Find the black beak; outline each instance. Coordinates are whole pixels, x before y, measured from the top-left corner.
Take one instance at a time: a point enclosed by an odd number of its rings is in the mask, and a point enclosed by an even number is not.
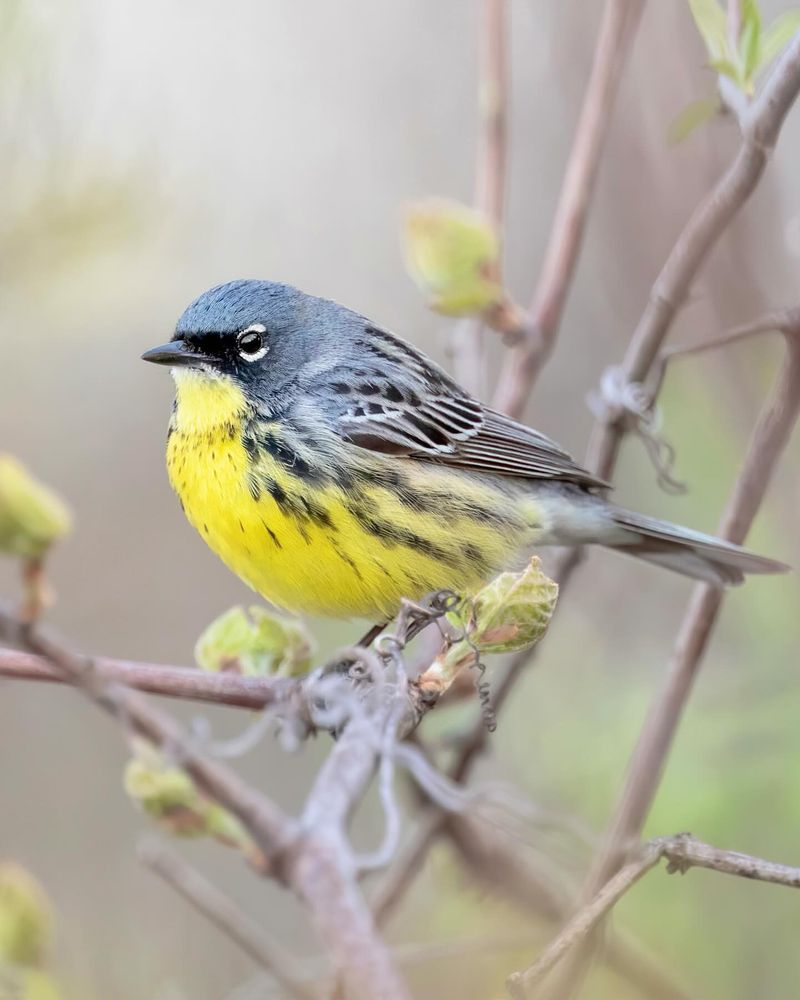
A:
[[[142,360],[172,367],[196,367],[200,364],[209,360],[206,356],[194,351],[182,340],[176,340],[146,351],[142,356]]]

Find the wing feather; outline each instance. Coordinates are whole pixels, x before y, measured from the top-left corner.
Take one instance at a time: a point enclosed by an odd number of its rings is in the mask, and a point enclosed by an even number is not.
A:
[[[387,332],[366,324],[367,341],[361,344],[370,360],[369,369],[340,366],[329,372],[312,391],[329,415],[332,408],[335,424],[340,435],[358,446],[378,452],[513,477],[571,482],[588,489],[603,488],[608,485],[580,466],[570,454],[546,436],[486,406],[470,396],[422,353]]]

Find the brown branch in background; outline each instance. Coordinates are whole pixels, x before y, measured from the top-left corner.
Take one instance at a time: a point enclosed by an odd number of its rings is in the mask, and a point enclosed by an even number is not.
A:
[[[660,350],[678,310],[708,254],[749,196],[758,182],[787,115],[800,90],[800,35],[799,31],[780,58],[742,126],[742,144],[732,164],[687,222],[652,288],[646,309],[634,333],[622,366],[626,382],[644,382],[657,364]],[[620,446],[627,430],[626,414],[620,413],[614,420],[596,422],[587,454],[586,467],[607,481],[612,478]],[[498,697],[506,698],[531,659],[531,654],[519,654],[512,659],[498,691]],[[581,550],[573,549],[565,554],[554,576],[562,593],[581,557]],[[476,726],[462,751],[458,766],[461,771],[469,770],[471,759],[482,749],[484,736]]]
[[[152,705],[139,694],[118,684],[104,681],[99,676],[93,659],[73,653],[41,626],[22,625],[11,610],[0,604],[0,637],[21,646],[46,659],[55,670],[59,671],[101,708],[119,721],[122,726],[143,736],[155,745],[172,753],[203,790],[238,817],[254,838],[267,857],[284,849],[294,836],[294,823],[280,809],[241,780],[235,772],[204,754],[196,747],[173,717]]]
[[[215,886],[198,871],[159,841],[149,838],[141,844],[138,853],[140,860],[175,890],[197,910],[232,940],[292,996],[304,1000],[313,1000],[317,995],[316,991],[304,980],[293,959],[282,944],[274,941],[229,897]]]
[[[473,877],[478,879],[489,890],[502,895],[513,904],[539,920],[560,925],[574,913],[576,895],[550,872],[535,864],[503,830],[493,826],[485,828],[469,817],[453,817],[448,827],[458,858]],[[618,975],[626,979],[650,1000],[688,1000],[689,993],[674,981],[674,973],[665,969],[638,945],[616,932],[607,940],[603,959]]]
[[[262,710],[269,707],[289,704],[300,693],[300,685],[297,679],[278,677],[248,677],[229,672],[213,673],[194,668],[96,657],[92,660],[95,676],[104,681],[116,682],[143,692],[187,700],[192,700],[254,710]],[[21,651],[0,648],[0,677],[57,683],[70,683],[70,678],[49,664],[46,658]]]
[[[478,93],[479,127],[476,157],[475,204],[486,215],[497,235],[500,246],[494,273],[486,276],[501,282],[502,243],[504,226],[507,159],[507,126],[509,95],[507,45],[508,33],[508,0],[481,0],[481,17],[478,35],[480,48]],[[483,396],[485,370],[483,318],[471,317],[459,322],[451,333],[450,346],[455,377],[471,392]]]
[[[545,974],[551,970],[573,945],[582,940],[597,923],[642,876],[659,862],[662,854],[654,847],[648,847],[641,851],[641,856],[625,865],[588,904],[579,910],[534,964],[522,973],[514,973],[507,979],[507,989],[514,1000],[526,1000],[529,987],[533,987]]]
[[[667,873],[684,873],[693,867],[701,867],[722,873],[794,888],[800,888],[800,868],[787,866],[737,852],[723,850],[704,843],[687,834],[679,834],[672,837],[656,839],[639,846],[636,856],[607,881],[594,896],[569,922],[533,965],[523,972],[512,974],[507,983],[511,996],[516,1000],[525,1000],[529,988],[534,987],[559,961],[568,951],[584,939],[632,886],[663,859],[667,861]]]
[[[509,94],[508,71],[508,0],[482,0],[482,18],[478,37],[481,48],[479,91],[480,124],[479,145],[476,166],[476,204],[488,215],[501,239],[505,211],[507,160],[507,139]]]
[[[643,382],[651,372],[676,314],[707,255],[752,192],[762,174],[769,153],[776,143],[785,118],[800,89],[800,36],[799,32],[784,52],[743,124],[742,145],[733,163],[687,222],[652,289],[646,309],[635,331],[623,364],[626,381]],[[386,919],[419,868],[432,844],[445,828],[447,818],[441,815],[438,824],[434,820],[420,833],[413,852],[407,855],[406,868],[395,867],[381,896],[381,918]],[[596,422],[587,455],[587,467],[605,480],[612,477],[620,445],[627,431],[626,415],[621,412],[616,419]],[[449,773],[454,780],[463,782],[486,743],[486,731],[479,718],[464,739],[457,759]],[[513,656],[493,698],[496,712],[507,699],[517,681],[536,654],[536,649]],[[574,549],[565,553],[554,576],[563,590],[581,559],[581,550]],[[558,242],[558,234],[554,231],[550,242]]]
[[[742,144],[732,164],[689,219],[652,288],[647,305],[634,333],[622,364],[622,372],[627,383],[641,383],[647,378],[678,311],[685,301],[692,283],[711,250],[752,193],[760,179],[787,115],[800,90],[800,31],[784,52],[762,90],[742,122]],[[625,413],[621,411],[615,417],[596,423],[587,455],[587,467],[601,478],[608,480],[613,473],[625,429]]]
[[[618,82],[642,7],[642,0],[607,0],[589,79],[542,271],[532,306],[532,321],[529,340],[511,353],[494,404],[515,416],[520,415],[537,376],[552,349],[581,244],[602,146],[616,95]],[[381,921],[386,919],[404,894],[434,841],[444,831],[446,816],[440,814],[418,831],[413,847],[406,852],[404,865],[395,865],[377,899],[377,910]],[[479,718],[466,738],[449,775],[455,781],[464,781],[485,745],[487,734],[483,720]],[[493,706],[496,712],[506,700],[523,668],[530,662],[531,652],[524,652],[513,656],[493,698]],[[543,323],[546,332],[544,336],[535,328]],[[566,557],[577,562],[577,554]],[[549,340],[546,349],[541,346],[545,339]]]
[[[643,4],[643,0],[607,0],[600,29],[591,72],[573,142],[555,216],[522,342],[507,355],[494,398],[494,406],[516,417],[521,416],[537,377],[552,351],[581,248],[597,174],[621,75]]]
[[[690,345],[677,345],[662,351],[653,366],[653,373],[650,380],[653,386],[651,393],[653,400],[659,395],[668,367],[673,360],[711,351],[750,339],[765,333],[777,333],[784,329],[790,329],[800,325],[800,307],[790,310],[778,310],[767,313],[755,320],[735,327],[713,338]]]
[[[332,955],[347,989],[346,995],[353,1000],[373,1000],[378,996],[391,1000],[406,1000],[408,994],[391,961],[387,948],[376,931],[368,908],[355,887],[350,857],[343,854],[341,839],[325,817],[314,830],[305,829],[245,782],[233,770],[202,753],[171,716],[154,707],[138,693],[99,678],[92,659],[74,654],[40,627],[21,624],[12,612],[0,606],[0,636],[42,657],[126,729],[132,730],[171,753],[206,793],[238,817],[265,855],[265,869],[292,888],[307,906],[328,954]],[[328,776],[348,793],[360,794],[360,786],[344,770]],[[374,763],[377,751],[361,743],[361,755]],[[338,743],[347,747],[347,731]],[[337,760],[353,760],[340,753]]]
[[[618,866],[628,844],[638,837],[658,787],[667,755],[724,598],[724,590],[708,585],[701,585],[695,589],[677,639],[673,655],[660,693],[656,696],[633,754],[623,793],[610,827],[605,848],[596,861],[586,889],[587,896],[593,894]],[[719,526],[718,536],[739,544],[743,542],[761,504],[800,414],[800,326],[799,322],[792,330],[785,326],[787,349],[776,383],[755,427],[746,457]],[[795,310],[786,314],[797,323],[798,314]]]

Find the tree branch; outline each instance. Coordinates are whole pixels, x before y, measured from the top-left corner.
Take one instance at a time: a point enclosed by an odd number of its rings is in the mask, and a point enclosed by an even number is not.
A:
[[[719,849],[699,841],[687,834],[679,834],[672,837],[656,839],[639,846],[636,856],[607,881],[587,904],[580,909],[532,966],[523,972],[511,974],[507,982],[510,995],[516,1000],[525,1000],[529,990],[549,972],[570,949],[581,942],[634,884],[663,859],[667,860],[667,873],[684,873],[693,867],[700,867],[731,875],[782,885],[793,888],[800,888],[800,868],[791,867],[741,853]]]
[[[798,32],[781,57],[759,96],[752,105],[742,124],[742,143],[734,161],[690,218],[679,237],[652,288],[646,308],[633,335],[622,365],[624,380],[629,383],[642,383],[648,376],[679,308],[683,305],[692,283],[712,248],[754,190],[763,172],[786,117],[800,90],[800,32]],[[626,426],[625,413],[620,411],[613,419],[597,421],[587,455],[587,467],[602,479],[611,479]]]
[[[708,585],[701,585],[695,589],[677,639],[672,659],[661,690],[655,699],[633,754],[624,790],[608,834],[606,848],[596,862],[586,890],[590,895],[607,879],[619,863],[625,845],[638,836],[653,800],[674,735],[724,598],[724,590]],[[777,466],[800,414],[800,324],[792,337],[787,335],[787,352],[774,387],[754,430],[746,457],[718,529],[720,537],[742,544],[760,507]]]
[[[661,691],[656,695],[631,758],[623,790],[608,830],[603,848],[595,860],[582,893],[584,899],[591,898],[614,874],[623,862],[628,846],[638,839],[658,788],[672,743],[724,600],[724,590],[710,585],[700,585],[694,591],[681,627]],[[776,324],[786,335],[787,350],[776,383],[755,427],[746,457],[718,529],[719,536],[739,544],[743,542],[763,500],[778,463],[800,414],[800,327],[797,310],[788,310]],[[564,974],[556,994],[566,996],[580,979],[588,963],[594,939],[590,939]]]
[[[20,624],[10,609],[0,604],[0,637],[21,646],[47,660],[51,667],[67,678],[101,708],[121,723],[177,757],[182,765],[204,791],[239,818],[268,857],[283,850],[294,836],[294,823],[277,806],[242,782],[235,772],[208,757],[197,748],[174,718],[153,706],[138,694],[117,683],[102,681],[93,659],[73,653],[41,626]]]
[[[562,924],[575,910],[575,894],[554,879],[553,874],[542,869],[520,852],[518,843],[513,842],[502,830],[493,827],[489,833],[468,817],[453,817],[448,827],[459,859],[490,891],[499,892],[511,902],[539,919],[555,924]],[[641,994],[654,1000],[688,1000],[689,995],[655,959],[616,931],[607,941],[603,959],[618,975],[625,978],[639,990]]]
[[[592,67],[547,248],[526,325],[523,342],[511,351],[506,358],[494,399],[496,407],[516,417],[521,415],[537,377],[553,349],[582,244],[597,174],[621,75],[643,4],[642,0],[607,0],[600,29]]]
[[[96,676],[103,681],[117,682],[140,691],[170,697],[256,710],[296,703],[301,686],[297,679],[278,677],[259,678],[242,676],[234,673],[212,673],[193,668],[97,657],[93,661]],[[45,658],[21,651],[2,648],[0,652],[0,677],[56,683],[72,683],[70,678],[49,664]],[[7,620],[9,612],[0,608],[0,612]]]
[[[651,371],[677,312],[706,257],[756,186],[788,112],[800,90],[800,36],[799,32],[780,58],[758,99],[743,122],[743,142],[733,163],[689,219],[652,288],[646,309],[634,333],[623,363],[626,381],[643,382]],[[587,452],[586,466],[606,481],[612,478],[620,446],[627,430],[626,414],[620,413],[615,419],[596,422]],[[449,774],[456,780],[464,780],[485,744],[486,732],[479,719],[464,740],[460,754]],[[511,659],[495,696],[495,711],[507,699],[518,679],[537,653],[535,649],[517,654]],[[427,851],[446,825],[442,816],[438,824],[432,822],[408,860],[415,868],[420,865]],[[572,549],[565,553],[554,576],[562,593],[582,557],[581,549]],[[400,887],[411,882],[409,877],[396,870],[391,876],[397,887],[385,895],[383,918],[401,897]],[[497,404],[513,413],[523,406],[516,388]],[[554,231],[550,243],[564,239]]]
[[[158,841],[149,838],[141,844],[138,853],[140,860],[240,947],[262,968],[277,980],[291,996],[304,1000],[312,1000],[317,994],[303,978],[284,946],[272,940],[233,900],[218,889],[198,871]]]
[[[482,0],[481,22],[478,36],[480,44],[478,100],[479,114],[479,130],[476,157],[475,204],[487,217],[497,235],[500,246],[497,264],[491,277],[501,282],[501,261],[505,206],[507,150],[507,125],[509,97],[507,44],[508,30],[508,0]],[[479,396],[483,395],[485,372],[483,321],[482,317],[470,317],[458,323],[452,332],[450,346],[455,377],[470,391]]]
[[[322,940],[346,986],[346,995],[353,1000],[374,1000],[378,995],[386,1000],[407,1000],[407,993],[374,926],[369,910],[357,889],[353,872],[342,850],[340,836],[328,822],[311,831],[287,816],[275,804],[243,782],[235,772],[200,752],[173,718],[155,708],[137,693],[99,677],[92,659],[74,654],[37,625],[21,625],[10,611],[0,607],[0,635],[44,658],[125,728],[130,728],[173,755],[207,794],[236,815],[263,851],[274,876],[289,885],[306,904]],[[362,790],[343,773],[334,774],[329,767],[329,779],[340,783],[354,798]],[[377,752],[373,746],[361,744],[361,757],[373,768]],[[349,727],[337,745],[347,747],[353,736],[348,737]],[[406,718],[419,721],[421,710],[410,710]],[[342,813],[331,818],[334,823],[341,819]]]

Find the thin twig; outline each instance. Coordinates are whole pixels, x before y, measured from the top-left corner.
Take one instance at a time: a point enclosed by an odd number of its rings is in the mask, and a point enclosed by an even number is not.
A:
[[[672,361],[719,349],[767,333],[778,333],[800,326],[800,307],[793,309],[786,309],[769,312],[750,322],[738,325],[716,336],[695,344],[685,345],[676,345],[663,350],[657,359],[650,380],[652,384],[651,398],[655,399],[659,395],[668,367]]]
[[[274,941],[229,897],[215,886],[198,871],[159,841],[149,838],[140,845],[138,856],[143,863],[158,875],[227,936],[237,944],[260,966],[280,983],[289,994],[302,1000],[312,1000],[317,994],[303,978],[295,960],[282,945]]]
[[[405,894],[424,863],[433,842],[444,829],[447,819],[446,814],[434,807],[429,807],[419,818],[412,838],[395,860],[387,875],[374,894],[371,901],[374,917],[379,926],[387,921]]]
[[[724,591],[709,585],[701,585],[695,589],[677,639],[672,659],[661,690],[656,696],[632,757],[623,793],[611,824],[606,846],[596,863],[586,891],[591,895],[606,880],[619,862],[624,846],[638,836],[657,789],[670,746],[723,601]],[[800,413],[800,339],[787,337],[787,352],[771,395],[764,407],[752,436],[746,457],[718,529],[720,537],[742,544],[758,511]]]
[[[692,215],[680,235],[652,288],[647,305],[634,333],[621,366],[626,383],[642,383],[648,376],[678,311],[685,301],[692,283],[711,250],[758,184],[786,117],[800,90],[800,31],[781,56],[758,98],[751,106],[742,126],[742,142],[734,161]],[[613,473],[626,426],[626,413],[620,412],[611,419],[600,420],[595,426],[587,455],[587,467],[602,479],[609,480]]]
[[[514,973],[507,979],[507,987],[514,1000],[525,1000],[527,988],[533,985],[555,966],[565,953],[585,937],[596,924],[635,883],[661,859],[661,852],[654,847],[649,846],[642,851],[640,856],[623,867],[588,904],[578,911],[535,963],[522,973]]]
[[[575,912],[575,894],[560,881],[556,881],[551,866],[545,869],[519,851],[519,845],[509,841],[502,830],[492,829],[491,834],[469,818],[459,818],[458,822],[450,822],[448,827],[459,859],[488,889],[502,894],[510,901],[538,919],[560,925]],[[618,975],[626,979],[650,1000],[688,1000],[689,993],[676,982],[672,969],[669,973],[639,945],[616,931],[607,941],[602,958]]]
[[[508,0],[482,0],[481,21],[478,37],[480,45],[478,94],[479,130],[476,155],[475,204],[486,216],[498,237],[499,250],[494,272],[486,277],[502,283],[502,244],[504,225],[507,152],[507,125],[509,97],[507,44],[508,32]],[[483,318],[471,317],[458,323],[452,332],[450,344],[455,377],[471,392],[479,396],[483,394],[485,373]]]
[[[634,857],[604,884],[597,892],[573,917],[534,963],[524,972],[513,974],[506,983],[513,1000],[525,1000],[528,990],[553,968],[566,953],[584,939],[628,890],[644,875],[663,859],[667,860],[667,871],[684,873],[694,866],[736,876],[800,889],[800,868],[783,865],[746,854],[720,849],[699,841],[687,834],[679,834],[672,837],[654,839],[639,846]]]
[[[652,288],[646,309],[634,333],[623,363],[624,374],[628,381],[643,382],[650,373],[677,312],[707,255],[755,188],[787,115],[800,90],[800,35],[799,31],[784,51],[745,121],[741,147],[732,164],[689,219]],[[623,414],[617,420],[596,422],[587,454],[587,467],[601,478],[612,479],[620,446],[628,428]],[[496,698],[507,698],[527,665],[538,652],[535,648],[531,653],[516,654],[508,668]],[[472,760],[483,748],[485,735],[476,724],[466,742],[456,767],[463,774],[470,769]],[[561,594],[581,560],[581,549],[573,549],[565,553],[554,576],[559,585]]]
[[[387,1000],[406,1000],[408,994],[393,965],[385,945],[377,933],[368,908],[358,890],[347,857],[342,848],[341,832],[331,824],[341,822],[353,807],[354,801],[331,817],[322,817],[314,830],[304,828],[240,778],[233,770],[201,753],[172,717],[149,704],[139,693],[100,678],[91,659],[74,654],[42,628],[21,625],[10,611],[0,607],[0,636],[43,657],[119,723],[172,753],[203,790],[239,818],[266,856],[264,868],[291,887],[307,907],[322,940],[346,986],[346,995],[353,1000],[372,1000],[379,995]],[[341,785],[345,796],[362,794],[362,786],[346,773],[343,765],[339,774],[329,764],[327,773],[332,783]],[[365,758],[374,767],[375,753],[360,743],[362,770]],[[407,715],[417,722],[422,714],[413,707]],[[347,730],[335,749],[348,746]],[[342,750],[336,760],[343,761]]]
[[[553,349],[582,244],[597,174],[621,75],[644,0],[607,0],[600,29],[592,67],[568,162],[554,221],[527,322],[524,342],[508,353],[495,395],[494,406],[514,416],[521,415],[537,377]]]
[[[300,694],[300,683],[293,678],[271,677],[264,678],[248,677],[228,672],[212,673],[193,668],[99,657],[95,657],[93,663],[96,674],[101,680],[116,682],[144,692],[170,697],[256,710],[287,704]],[[0,677],[57,683],[69,683],[69,678],[49,664],[45,658],[21,651],[0,648]]]
[[[678,635],[670,664],[661,689],[654,699],[631,758],[622,793],[613,815],[603,848],[593,864],[582,895],[584,899],[592,897],[623,863],[627,847],[638,839],[658,788],[672,743],[724,600],[724,590],[710,585],[700,585],[694,591]],[[754,430],[746,457],[718,529],[720,537],[742,544],[760,507],[778,463],[800,414],[800,330],[800,325],[786,335],[787,351],[774,387]],[[557,993],[567,995],[569,986],[575,987],[588,963],[591,950],[588,942],[563,976]],[[786,314],[795,317],[796,310]]]
[[[782,55],[744,124],[742,145],[732,164],[687,222],[652,289],[645,311],[633,335],[623,366],[627,381],[643,382],[650,373],[677,312],[709,252],[746,201],[762,175],[769,153],[776,143],[783,123],[800,89],[800,36],[799,32]],[[587,467],[605,480],[612,478],[620,446],[628,428],[623,413],[616,420],[596,422],[587,454]],[[464,740],[460,754],[449,774],[457,780],[463,780],[485,745],[486,735],[483,723],[479,719]],[[537,653],[535,649],[517,654],[512,658],[495,696],[495,710],[507,699],[520,677]],[[565,553],[554,576],[562,592],[582,559],[582,549],[572,549]],[[432,823],[426,839],[422,837],[410,859],[416,870],[446,823],[443,816],[438,824]],[[386,895],[384,918],[402,893],[395,891]],[[411,878],[396,870],[393,876],[398,886],[410,884]]]
[[[131,729],[172,754],[207,793],[239,818],[268,857],[284,849],[294,836],[294,823],[279,808],[242,781],[234,771],[211,759],[197,748],[174,718],[152,705],[140,695],[119,684],[101,680],[93,659],[74,653],[42,627],[22,625],[10,609],[0,604],[0,636],[46,659],[53,668],[65,676],[101,708],[120,722],[123,727]]]

